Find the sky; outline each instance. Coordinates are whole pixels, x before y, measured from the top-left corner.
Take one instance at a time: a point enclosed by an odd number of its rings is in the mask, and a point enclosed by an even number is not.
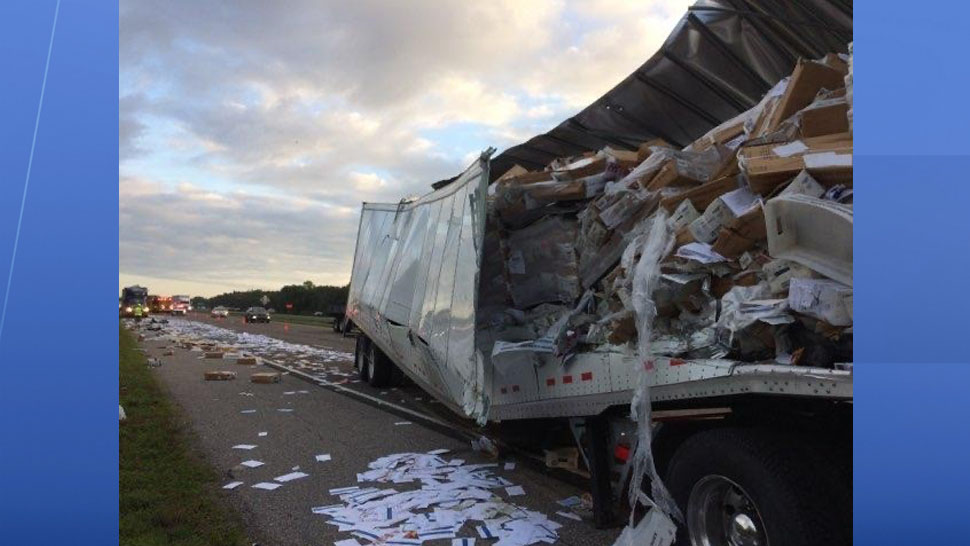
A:
[[[141,283],[153,293],[211,296],[231,290],[272,289],[309,280],[317,284],[345,285],[349,280],[361,202],[391,202],[429,192],[431,183],[458,174],[489,145],[500,151],[554,127],[612,88],[656,51],[692,2],[644,0],[525,1],[353,1],[286,0],[120,1],[119,152],[119,287]]]

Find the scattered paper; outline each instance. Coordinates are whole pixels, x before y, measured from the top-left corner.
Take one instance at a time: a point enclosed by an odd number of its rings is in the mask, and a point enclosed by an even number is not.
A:
[[[274,478],[275,481],[280,482],[286,482],[305,477],[307,477],[309,474],[302,472],[296,471],[298,472],[293,472]]]
[[[296,394],[296,391],[287,391],[282,393],[284,395],[292,395]]]
[[[525,495],[524,489],[520,486],[513,486],[509,487],[506,487],[505,490],[508,496],[514,496]]]
[[[260,461],[256,460],[246,460],[248,461],[244,461],[240,464],[249,468],[255,468],[263,465],[264,463]]]
[[[331,455],[329,454],[320,454],[315,456],[316,461],[319,462],[324,462],[331,461]]]
[[[293,410],[294,409],[286,408],[280,408],[276,410],[279,412],[292,412]]]
[[[397,426],[406,425],[412,425],[413,423],[409,421],[401,421],[393,423]]]
[[[516,463],[514,462],[508,462],[503,466],[504,470],[514,470],[516,467]]]
[[[433,455],[442,455],[442,454],[450,452],[450,450],[449,449],[445,449],[441,448],[443,449],[438,449],[431,451],[428,452],[428,454]]]
[[[800,140],[797,140],[783,145],[777,146],[772,149],[773,154],[779,157],[788,157],[803,152],[809,148]]]
[[[703,264],[708,264],[726,261],[726,258],[722,256],[713,250],[710,244],[695,242],[684,245],[677,249],[676,256],[690,260],[698,261]]]
[[[246,414],[256,413],[257,410],[253,409],[249,409],[247,410],[243,410],[239,413]]]
[[[334,546],[362,546],[357,540],[353,538],[345,539],[334,542]]]
[[[558,504],[565,507],[572,507],[580,505],[582,503],[581,499],[577,496],[573,496],[557,501],[557,505]]]
[[[340,497],[341,504],[311,508],[313,513],[326,517],[331,525],[367,543],[380,543],[397,546],[419,546],[427,541],[451,539],[455,546],[475,546],[474,538],[458,538],[458,533],[470,522],[483,538],[499,539],[500,546],[525,546],[541,542],[554,543],[558,540],[557,530],[561,525],[542,514],[507,502],[492,491],[504,487],[508,494],[525,494],[524,490],[506,479],[490,474],[496,464],[456,464],[441,457],[442,450],[430,453],[403,453],[385,456],[370,463],[366,471],[358,474],[357,478],[361,485],[330,490],[331,494]],[[366,482],[405,484],[420,482],[420,488],[403,490],[367,486]]]
[[[264,432],[259,432],[258,435],[260,437],[264,437],[268,435],[268,432],[262,431]]]
[[[582,519],[579,515],[569,512],[557,511],[555,514],[565,518],[574,520],[578,521],[582,521]]]
[[[252,485],[253,489],[254,488],[266,490],[274,490],[282,486],[282,485],[278,483],[266,482],[262,482]]]
[[[244,444],[240,444],[232,447],[232,449],[251,450],[257,447],[256,445]]]
[[[226,484],[221,488],[226,489],[233,489],[243,484],[245,482],[239,481],[234,481]]]

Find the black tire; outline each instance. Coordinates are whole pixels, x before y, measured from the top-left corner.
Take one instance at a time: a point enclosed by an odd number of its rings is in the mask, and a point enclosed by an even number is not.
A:
[[[814,456],[810,445],[803,438],[767,429],[726,429],[705,430],[689,438],[678,448],[668,467],[666,484],[689,524],[693,514],[708,513],[717,522],[718,513],[731,513],[724,505],[718,505],[722,510],[699,510],[697,500],[702,498],[705,484],[723,482],[724,478],[733,483],[733,492],[740,492],[751,501],[767,543],[773,546],[841,546],[851,544],[851,502],[846,506],[840,493],[832,490],[833,480],[819,478],[837,472],[820,457]],[[687,546],[693,544],[688,537],[690,525],[679,525],[677,544]],[[712,546],[718,546],[717,535],[713,532]],[[694,505],[688,501],[694,494]]]
[[[369,354],[372,356],[369,360],[370,367],[369,374],[370,376],[369,381],[370,385],[376,388],[383,388],[391,385],[393,377],[394,363],[371,341]]]
[[[365,382],[369,382],[369,372],[370,368],[369,361],[369,353],[371,342],[364,336],[362,335],[357,337],[356,341],[355,358],[355,367],[357,368],[360,379]]]

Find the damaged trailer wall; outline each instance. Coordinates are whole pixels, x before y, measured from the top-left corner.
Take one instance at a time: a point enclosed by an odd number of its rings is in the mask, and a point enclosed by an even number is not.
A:
[[[458,178],[454,184],[413,201],[396,204],[363,204],[347,307],[348,316],[382,350],[413,379],[458,413],[483,421],[488,410],[483,366],[476,354],[474,328],[478,286],[478,274],[484,217],[484,200],[488,169],[487,152]]]

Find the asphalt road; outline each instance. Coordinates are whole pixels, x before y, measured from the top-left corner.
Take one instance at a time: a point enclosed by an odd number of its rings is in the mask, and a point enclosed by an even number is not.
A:
[[[147,337],[141,344],[149,356],[161,358],[163,365],[152,369],[186,416],[185,426],[192,431],[203,454],[224,477],[224,482],[243,481],[244,485],[232,490],[219,490],[240,513],[259,545],[303,545],[332,544],[351,535],[339,532],[322,517],[311,513],[311,507],[338,502],[328,494],[328,489],[356,485],[356,474],[366,470],[368,462],[385,455],[406,451],[423,452],[441,448],[453,450],[446,456],[465,459],[467,463],[491,462],[482,454],[471,450],[469,444],[418,424],[399,425],[403,418],[287,374],[279,384],[254,384],[249,382],[249,373],[271,369],[240,365],[229,359],[203,359],[200,353],[152,337],[159,333],[141,330]],[[620,530],[596,530],[588,520],[577,522],[554,515],[561,508],[555,501],[584,492],[574,485],[551,479],[546,472],[519,463],[514,470],[497,469],[495,473],[523,486],[527,494],[509,500],[540,512],[562,524],[558,545],[612,545]],[[220,327],[277,337],[286,337],[286,341],[351,352],[353,338],[342,338],[323,328],[303,325],[262,324],[246,325],[229,321],[217,321]],[[310,476],[290,482],[273,491],[254,489],[252,485],[290,472],[296,467]],[[204,381],[205,370],[228,370],[237,372],[237,379],[229,381]],[[327,362],[318,369],[349,369],[350,362]],[[252,459],[266,463],[259,468],[240,467],[240,462]],[[315,455],[330,453],[330,462],[315,462]],[[252,451],[232,448],[238,444],[257,445]],[[431,546],[451,544],[449,540],[430,541]],[[306,359],[298,358],[295,363],[306,365]],[[384,396],[404,396],[397,391]],[[170,348],[175,354],[162,356]],[[476,536],[467,530],[463,536]]]

